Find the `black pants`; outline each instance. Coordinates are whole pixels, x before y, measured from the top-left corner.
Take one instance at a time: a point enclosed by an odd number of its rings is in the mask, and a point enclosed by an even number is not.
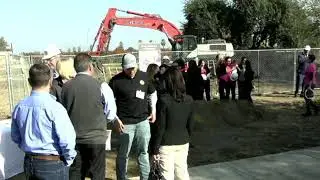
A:
[[[240,100],[242,100],[246,99],[246,93],[245,90],[246,92],[245,86],[245,82],[241,81],[238,81],[238,99]]]
[[[251,94],[253,87],[251,82],[244,82],[238,81],[238,90],[239,100],[248,100],[251,104],[253,101],[251,95]]]
[[[84,180],[86,176],[90,177],[93,180],[105,180],[105,166],[106,168],[105,159],[105,144],[76,144],[76,147],[77,155],[72,165],[71,165],[69,174],[70,180]]]
[[[246,99],[247,99],[249,103],[253,103],[252,97],[251,96],[252,88],[250,87],[251,88],[248,87],[245,93],[246,93]]]
[[[312,99],[308,99],[304,96],[305,101],[306,105],[306,112],[307,114],[311,114],[311,107],[316,113],[318,112],[318,108],[314,101]],[[305,89],[309,88],[309,85],[307,85],[303,88]],[[313,87],[312,90],[314,89]]]
[[[226,99],[229,99],[230,94],[230,90],[232,95],[232,100],[235,100],[235,95],[236,97],[235,92],[236,82],[234,81],[228,81],[226,84],[226,88],[225,86],[226,92]]]
[[[206,80],[204,82],[204,89],[206,96],[206,100],[209,101],[211,100],[211,96],[210,93],[211,95],[210,88],[210,79]]]
[[[218,84],[219,93],[220,97],[220,100],[222,100],[226,99],[225,91],[226,83],[224,80],[219,79]]]

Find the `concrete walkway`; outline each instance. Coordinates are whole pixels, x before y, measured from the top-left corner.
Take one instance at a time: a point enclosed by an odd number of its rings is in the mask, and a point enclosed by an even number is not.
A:
[[[304,149],[276,154],[257,157],[215,164],[190,168],[189,171],[191,180],[320,180],[320,147],[316,147],[314,148]]]
[[[299,150],[264,156],[239,160],[214,164],[189,168],[190,179],[193,180],[320,180],[320,146],[313,148]],[[139,180],[139,177],[128,178],[131,180]],[[20,180],[19,178],[15,178],[15,180]]]

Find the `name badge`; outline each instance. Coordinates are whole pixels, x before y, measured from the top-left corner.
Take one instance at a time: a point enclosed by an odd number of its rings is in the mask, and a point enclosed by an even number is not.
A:
[[[145,92],[140,91],[142,90],[137,90],[136,93],[136,97],[140,99],[144,99],[145,95]]]

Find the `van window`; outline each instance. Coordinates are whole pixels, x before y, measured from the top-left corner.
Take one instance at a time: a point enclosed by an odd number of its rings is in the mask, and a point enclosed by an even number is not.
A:
[[[226,50],[226,45],[210,45],[209,49],[211,50],[215,50],[224,51]]]

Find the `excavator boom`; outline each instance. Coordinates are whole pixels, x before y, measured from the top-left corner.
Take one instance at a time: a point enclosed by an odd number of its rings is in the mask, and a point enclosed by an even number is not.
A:
[[[138,12],[120,10],[115,8],[110,8],[106,16],[102,22],[97,33],[92,46],[91,47],[91,54],[96,55],[100,55],[103,51],[108,50],[109,43],[111,38],[111,34],[113,30],[114,25],[117,25],[133,27],[146,28],[156,30],[165,33],[171,44],[173,47],[177,39],[174,37],[181,37],[183,34],[175,25],[163,19],[158,15],[148,14],[136,13]],[[117,17],[116,14],[117,11],[123,12],[134,15],[136,15],[132,17]],[[97,50],[93,53],[93,49],[98,40]]]

